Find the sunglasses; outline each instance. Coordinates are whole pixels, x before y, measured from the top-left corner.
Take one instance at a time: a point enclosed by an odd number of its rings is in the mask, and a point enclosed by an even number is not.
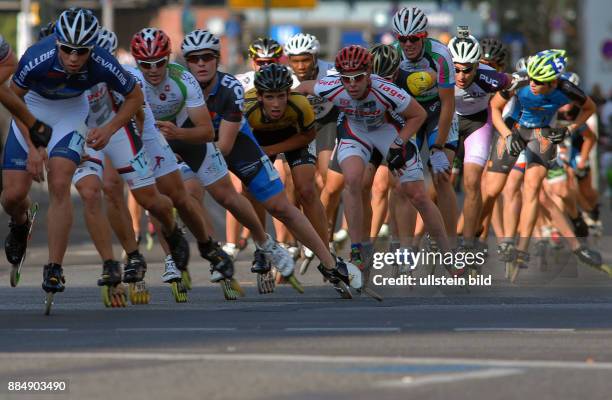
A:
[[[460,73],[468,74],[471,73],[474,69],[473,65],[472,67],[460,68],[455,67],[455,71],[457,74]]]
[[[275,59],[256,59],[254,61],[256,65],[260,67],[279,62]]]
[[[400,43],[404,43],[408,42],[412,43],[416,43],[427,36],[427,33],[423,32],[415,35],[411,35],[405,36],[398,35],[397,38]]]
[[[67,54],[71,54],[75,53],[79,56],[81,56],[89,53],[92,49],[92,47],[74,47],[66,44],[60,43],[58,43],[59,47],[59,49],[63,52]]]
[[[215,54],[211,53],[207,53],[205,54],[193,55],[189,55],[185,57],[185,58],[188,63],[192,63],[195,64],[199,62],[200,61],[205,62],[209,62],[219,57]]]
[[[154,66],[159,69],[160,68],[164,66],[168,61],[168,60],[165,56],[164,58],[152,61],[137,60],[138,65],[144,69],[150,69]]]
[[[534,83],[535,85],[540,86],[546,85],[546,82],[542,82],[534,79],[530,79],[530,81]]]
[[[340,75],[340,76],[342,83],[347,84],[356,82],[360,82],[364,80],[368,74],[367,72],[363,72],[355,75]]]

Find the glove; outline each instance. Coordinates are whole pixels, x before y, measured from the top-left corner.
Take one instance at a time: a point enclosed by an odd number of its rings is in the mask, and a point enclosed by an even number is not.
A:
[[[390,148],[386,158],[388,167],[392,172],[399,169],[403,168],[408,160],[409,160],[415,155],[415,151],[414,145],[410,142],[406,142],[400,147],[394,147]]]
[[[46,148],[51,138],[52,134],[52,128],[48,125],[41,121],[37,119],[33,125],[29,128],[29,132],[30,138],[32,142],[36,148],[42,147]]]
[[[433,174],[446,172],[450,169],[450,165],[448,159],[443,151],[437,150],[439,151],[433,151],[430,155],[430,161],[432,168]]]
[[[518,71],[520,72],[516,72],[512,73],[512,80],[510,86],[505,90],[512,91],[513,91],[524,82],[528,81],[529,78],[526,71]]]
[[[508,153],[513,157],[518,157],[522,150],[525,148],[526,144],[521,137],[519,131],[513,128],[511,135],[506,138],[506,148]]]
[[[569,129],[566,127],[561,128],[543,128],[541,132],[542,136],[548,139],[554,144],[558,144],[562,142],[569,133]]]

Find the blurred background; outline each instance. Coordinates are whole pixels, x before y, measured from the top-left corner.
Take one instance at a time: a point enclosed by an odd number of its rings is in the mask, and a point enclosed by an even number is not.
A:
[[[221,37],[223,42],[222,65],[227,72],[236,73],[248,70],[246,62],[246,50],[250,42],[259,36],[268,35],[282,43],[294,33],[307,32],[316,35],[322,44],[322,59],[332,59],[338,49],[346,44],[359,44],[368,45],[376,42],[391,43],[390,20],[397,9],[406,6],[419,6],[428,15],[430,35],[446,43],[454,33],[457,25],[468,25],[476,38],[497,37],[504,41],[510,50],[509,67],[520,57],[548,48],[565,48],[570,56],[570,70],[580,73],[582,88],[600,105],[600,122],[610,133],[612,113],[612,14],[609,0],[533,0],[528,2],[516,0],[446,0],[409,2],[352,0],[186,0],[181,2],[157,0],[97,0],[75,1],[49,0],[0,0],[0,32],[20,55],[36,39],[40,27],[55,19],[62,9],[72,6],[86,7],[95,11],[103,24],[118,34],[120,45],[118,56],[122,62],[129,62],[129,40],[135,32],[147,26],[154,26],[162,29],[171,36],[174,50],[178,53],[183,34],[195,28],[206,28]],[[600,129],[600,138],[605,130]]]

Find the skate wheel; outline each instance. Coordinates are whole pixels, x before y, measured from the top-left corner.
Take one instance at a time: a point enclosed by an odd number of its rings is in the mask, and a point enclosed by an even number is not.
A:
[[[11,287],[15,287],[18,285],[20,278],[20,274],[18,266],[13,265],[11,269],[10,276],[10,283]]]
[[[304,292],[304,288],[294,275],[291,275],[291,276],[287,278],[288,283],[297,291],[301,294],[305,293]]]
[[[607,264],[602,264],[600,267],[600,269],[601,271],[607,273],[612,279],[612,266],[611,266]]]
[[[506,261],[505,264],[505,277],[506,279],[510,279],[511,277],[513,267],[513,263],[508,261]]]
[[[223,280],[219,282],[222,289],[224,296],[226,300],[236,300],[238,296],[238,295],[232,287],[230,282],[227,280]]]
[[[231,288],[241,297],[245,297],[245,293],[243,289],[238,282],[238,281],[233,278],[231,278],[230,283]]]
[[[180,281],[176,281],[171,283],[172,292],[176,302],[178,303],[182,303],[187,302],[187,290],[184,285]]]
[[[258,292],[261,294],[268,294],[274,292],[275,286],[274,278],[272,272],[268,271],[267,273],[260,274],[258,273],[256,278],[257,282]]]
[[[182,284],[186,290],[191,290],[192,288],[192,284],[191,277],[189,271],[185,270],[186,271],[181,271],[181,274]]]
[[[102,286],[101,289],[102,300],[105,307],[110,307],[111,305],[111,300],[109,292],[109,287],[107,286]]]
[[[50,313],[53,303],[54,297],[54,293],[50,292],[49,291],[46,295],[45,304],[45,313],[43,313],[47,316],[51,314]]]

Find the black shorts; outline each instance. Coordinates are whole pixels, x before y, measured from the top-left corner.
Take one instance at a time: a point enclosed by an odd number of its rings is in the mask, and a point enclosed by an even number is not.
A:
[[[288,163],[290,168],[294,168],[301,165],[316,165],[317,157],[314,153],[314,146],[311,142],[311,145],[298,149],[282,153]],[[270,159],[273,164],[278,155],[271,155]]]
[[[374,166],[375,170],[381,165],[386,164],[386,161],[383,156],[377,148],[373,148],[370,159],[368,163]],[[336,148],[332,155],[329,165],[329,169],[333,171],[341,174],[342,172],[341,168],[338,161],[337,153]]]

